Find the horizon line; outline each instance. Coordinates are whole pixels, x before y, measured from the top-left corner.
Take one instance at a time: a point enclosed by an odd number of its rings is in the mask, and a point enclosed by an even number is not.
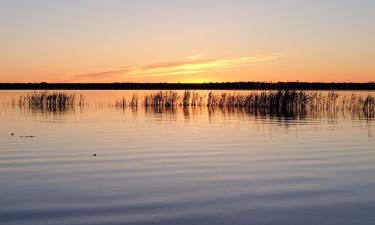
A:
[[[371,91],[375,90],[375,82],[371,81],[366,83],[342,82],[301,82],[296,82],[221,82],[199,83],[122,83],[49,83],[45,82],[35,83],[0,83],[0,90],[371,90]]]

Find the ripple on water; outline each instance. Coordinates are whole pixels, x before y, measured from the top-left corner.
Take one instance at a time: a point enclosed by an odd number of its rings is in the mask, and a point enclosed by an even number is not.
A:
[[[211,113],[203,108],[193,113],[183,111],[154,113],[143,110],[121,112],[113,108],[95,107],[62,115],[35,114],[8,108],[2,104],[0,118],[0,224],[11,225],[52,225],[165,224],[301,224],[348,224],[371,225],[375,219],[375,199],[373,192],[375,185],[375,157],[373,133],[375,128],[372,120],[346,118],[314,118],[294,119],[258,117],[241,113],[219,112]],[[17,135],[36,135],[34,139],[22,139],[10,136],[12,131]]]

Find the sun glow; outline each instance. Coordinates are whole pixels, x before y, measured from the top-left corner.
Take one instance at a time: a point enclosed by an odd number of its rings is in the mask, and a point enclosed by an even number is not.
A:
[[[234,58],[208,59],[204,59],[199,55],[191,56],[184,60],[180,61],[158,63],[143,66],[123,67],[121,68],[76,75],[65,80],[68,82],[84,82],[85,80],[108,81],[118,80],[116,81],[132,80],[142,78],[156,78],[161,77],[191,75],[190,77],[179,78],[179,80],[185,80],[190,83],[199,83],[213,81],[201,78],[193,78],[194,76],[212,74],[216,74],[221,71],[227,71],[238,67],[268,64],[277,62],[282,56],[281,54],[275,53],[267,55],[246,57]]]
[[[183,83],[205,83],[216,82],[220,82],[218,81],[214,81],[204,78],[193,78],[189,79],[183,80]]]

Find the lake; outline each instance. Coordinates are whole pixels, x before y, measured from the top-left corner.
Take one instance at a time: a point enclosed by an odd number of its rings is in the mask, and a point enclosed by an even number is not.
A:
[[[209,107],[205,106],[164,108],[144,107],[140,102],[138,107],[118,107],[122,98],[130,99],[135,92],[140,98],[151,91],[74,91],[75,95],[83,95],[86,103],[62,110],[47,110],[21,106],[16,103],[19,96],[31,93],[26,91],[0,91],[0,225],[73,225],[170,224],[192,225],[196,224],[235,225],[249,224],[262,225],[289,225],[293,224],[316,225],[373,225],[375,220],[375,123],[374,117],[339,110],[294,116],[278,114],[274,115],[250,112],[244,108]],[[353,92],[339,92],[340,96],[349,95]],[[357,96],[375,93],[357,92]],[[209,92],[201,91],[204,97]]]

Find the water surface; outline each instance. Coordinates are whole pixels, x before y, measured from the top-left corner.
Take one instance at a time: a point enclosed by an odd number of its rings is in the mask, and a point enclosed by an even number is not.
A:
[[[114,101],[124,96],[130,96],[133,91],[84,92],[88,105],[60,112],[51,112],[13,106],[9,102],[24,92],[2,91],[0,98],[0,225],[51,225],[180,224],[286,224],[337,225],[350,224],[362,225],[375,223],[375,123],[373,119],[344,113],[326,114],[293,118],[280,116],[254,115],[240,109],[212,109],[204,107],[159,110],[141,107],[124,109],[113,106]]]

